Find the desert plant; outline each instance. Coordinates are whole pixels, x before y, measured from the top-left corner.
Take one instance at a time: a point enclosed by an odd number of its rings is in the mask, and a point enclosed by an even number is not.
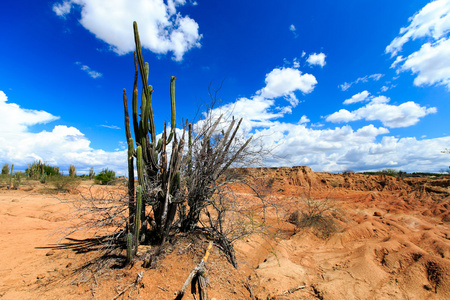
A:
[[[61,175],[59,171],[59,167],[57,167],[51,166],[47,164],[37,160],[33,164],[29,165],[25,172],[29,178],[42,181],[43,176],[44,177],[51,176],[56,176]]]
[[[154,121],[152,103],[153,87],[148,84],[149,66],[144,62],[137,25],[135,21],[133,25],[134,30],[136,48],[135,57],[135,71],[132,104],[132,116],[134,131],[134,140],[131,135],[127,96],[124,89],[123,96],[126,136],[128,143],[128,178],[129,215],[128,226],[129,230],[135,234],[135,246],[141,238],[162,245],[173,228],[186,233],[191,232],[196,229],[200,219],[201,212],[214,203],[212,199],[217,193],[219,186],[216,182],[232,164],[240,160],[252,138],[238,140],[237,136],[242,120],[226,120],[222,115],[215,118],[211,113],[195,131],[191,123],[185,122],[182,129],[177,133],[176,126],[175,91],[175,76],[170,77],[171,126],[169,130],[164,126],[161,138],[157,139]],[[138,182],[141,189],[142,204],[135,200],[134,176],[134,159],[136,159]],[[139,71],[142,84],[142,92],[140,112],[138,110],[138,75]],[[147,226],[141,226],[139,220],[152,220],[150,231]],[[224,236],[216,235],[224,244],[230,245]],[[146,215],[146,206],[151,206],[152,215]]]
[[[95,174],[93,167],[92,166],[89,170],[89,179],[93,180],[92,179],[94,178]]]
[[[50,190],[48,191],[59,192],[70,192],[75,189],[79,184],[79,179],[73,177],[60,175],[58,176],[45,176],[46,180],[46,184],[47,183],[54,188]]]
[[[76,167],[74,165],[70,165],[69,168],[69,176],[73,178],[76,177]]]
[[[386,169],[382,171],[382,175],[383,174],[390,176],[397,177],[399,173],[397,170],[393,169]]]
[[[12,188],[16,190],[20,188],[22,175],[22,172],[16,172],[13,177],[13,183]]]
[[[12,164],[10,172],[10,181],[8,189],[9,188],[13,187],[12,186],[12,184],[13,174],[14,164]]]
[[[298,228],[311,228],[316,235],[321,238],[327,238],[337,231],[338,226],[335,220],[337,212],[329,203],[328,199],[322,200],[316,200],[309,197],[302,200],[303,209],[298,209],[290,213],[287,220]]]
[[[1,174],[4,175],[8,175],[10,170],[9,164],[5,163],[2,168]]]
[[[96,177],[95,175],[95,180],[99,183],[103,185],[109,184],[111,182],[115,179],[115,172],[116,171],[110,170],[107,168],[103,169],[102,170]]]

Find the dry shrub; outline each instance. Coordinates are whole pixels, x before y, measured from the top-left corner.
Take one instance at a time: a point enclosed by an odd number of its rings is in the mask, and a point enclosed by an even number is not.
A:
[[[79,185],[80,184],[80,180],[76,178],[67,176],[52,176],[47,179],[48,184],[52,186],[53,187],[53,191],[60,192],[71,192],[76,189]]]
[[[317,200],[308,198],[303,200],[302,201],[302,210],[298,209],[288,215],[288,221],[300,229],[305,228],[311,228],[316,236],[323,239],[326,239],[339,230],[339,224],[335,221],[339,213],[335,208],[330,205],[328,199],[322,200]]]

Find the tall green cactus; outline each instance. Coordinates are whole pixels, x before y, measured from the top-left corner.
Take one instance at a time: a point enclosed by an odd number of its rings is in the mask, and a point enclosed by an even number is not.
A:
[[[74,165],[70,165],[69,168],[69,177],[76,177],[76,167]]]
[[[134,140],[131,135],[130,121],[126,91],[123,91],[123,98],[125,117],[125,129],[128,146],[128,173],[129,181],[128,185],[129,207],[128,232],[134,232],[134,246],[136,251],[141,235],[147,240],[155,241],[162,244],[172,228],[178,208],[180,215],[178,223],[182,230],[189,230],[195,227],[199,220],[200,211],[210,204],[209,199],[213,196],[215,180],[232,164],[244,147],[248,145],[250,138],[238,152],[229,153],[230,147],[240,126],[241,122],[232,121],[230,125],[223,131],[223,135],[214,146],[211,142],[216,134],[216,129],[222,120],[220,116],[211,126],[195,137],[192,124],[186,122],[180,135],[176,135],[175,76],[170,77],[170,90],[171,118],[170,129],[167,130],[165,122],[161,138],[157,139],[152,103],[153,99],[153,87],[148,83],[149,67],[143,58],[137,23],[133,24],[136,51],[134,57],[135,72],[132,99],[132,120],[134,132]],[[150,206],[153,212],[151,224],[151,231],[147,232],[147,225],[142,227],[141,223],[151,219],[146,214],[146,205]],[[134,158],[136,158],[136,164],[138,180],[138,186],[134,189]],[[139,108],[138,80],[139,76],[141,80],[142,92]],[[188,129],[187,158],[184,157],[186,128]],[[200,152],[194,154],[194,148]]]

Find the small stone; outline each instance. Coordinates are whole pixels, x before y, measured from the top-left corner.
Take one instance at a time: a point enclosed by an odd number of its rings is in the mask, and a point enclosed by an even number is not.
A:
[[[380,217],[381,217],[381,212],[377,211],[375,211],[373,215],[373,216]]]
[[[429,291],[433,290],[432,289],[432,288],[429,284],[425,284],[424,286],[424,290],[425,289]]]
[[[72,264],[70,261],[66,266],[66,268],[70,268],[72,265]]]
[[[52,250],[48,252],[47,251],[46,256],[51,256],[55,254],[55,252],[56,251]]]

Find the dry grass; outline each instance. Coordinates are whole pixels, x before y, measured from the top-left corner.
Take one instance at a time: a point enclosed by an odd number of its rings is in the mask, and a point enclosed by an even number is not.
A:
[[[339,224],[335,221],[339,214],[339,213],[335,208],[330,205],[328,199],[322,200],[317,200],[309,198],[301,200],[301,209],[298,209],[288,215],[287,221],[293,224],[299,229],[311,228],[314,234],[320,238],[326,239],[339,230]]]

